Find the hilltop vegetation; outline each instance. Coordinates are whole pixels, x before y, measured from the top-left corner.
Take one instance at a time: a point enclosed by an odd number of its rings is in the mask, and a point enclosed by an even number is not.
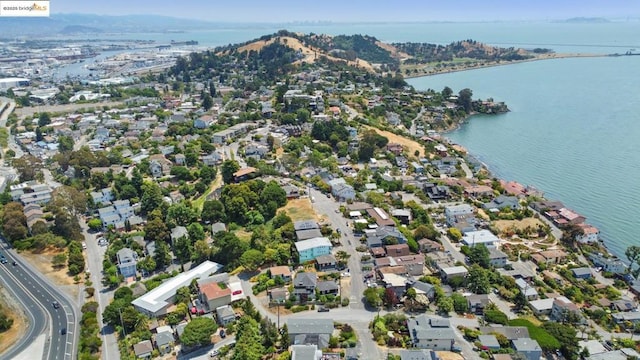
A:
[[[454,42],[447,45],[440,45],[425,43],[397,43],[391,44],[397,49],[412,57],[403,62],[407,64],[415,64],[448,61],[452,61],[457,58],[459,59],[464,58],[480,60],[489,60],[493,61],[500,60],[508,61],[528,59],[534,57],[524,50],[512,47],[506,48],[502,48],[491,46],[469,39],[462,41]]]

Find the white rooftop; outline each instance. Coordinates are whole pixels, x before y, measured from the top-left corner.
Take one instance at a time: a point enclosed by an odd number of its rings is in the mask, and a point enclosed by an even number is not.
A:
[[[487,246],[490,246],[501,240],[489,230],[483,229],[483,230],[467,232],[462,239],[463,244],[470,246],[478,245],[479,244],[483,244]]]
[[[131,302],[135,306],[144,309],[150,313],[154,313],[160,310],[164,307],[170,304],[168,300],[175,295],[176,292],[180,287],[187,286],[195,279],[208,276],[222,269],[222,265],[210,261],[206,261],[196,267],[186,272],[180,274],[166,281],[154,289]]]
[[[332,247],[332,245],[330,241],[327,237],[317,237],[315,238],[314,238],[297,242],[295,244],[297,251],[299,252],[307,250],[318,247],[325,246]]]

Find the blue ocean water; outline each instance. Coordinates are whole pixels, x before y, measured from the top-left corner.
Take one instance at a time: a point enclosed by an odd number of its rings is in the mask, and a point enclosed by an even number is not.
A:
[[[413,79],[408,82],[419,89],[433,88],[440,91],[446,85],[457,91],[465,87],[472,88],[475,97],[490,97],[507,103],[512,111],[504,115],[474,118],[466,125],[448,136],[478,156],[499,177],[536,186],[545,192],[548,197],[560,200],[583,215],[601,230],[601,236],[612,252],[622,257],[626,246],[638,243],[634,229],[640,222],[640,147],[636,139],[640,136],[640,56],[622,57],[574,58],[533,62]],[[631,49],[640,50],[640,21],[602,23],[498,22],[458,23],[394,23],[360,24],[232,26],[194,32],[155,34],[104,34],[100,38],[154,40],[158,42],[196,40],[203,46],[216,46],[246,41],[283,29],[307,33],[346,34],[368,34],[386,42],[426,42],[444,44],[459,40],[472,39],[492,45],[530,48],[541,47],[550,48],[559,53],[578,53],[601,54],[623,53]]]

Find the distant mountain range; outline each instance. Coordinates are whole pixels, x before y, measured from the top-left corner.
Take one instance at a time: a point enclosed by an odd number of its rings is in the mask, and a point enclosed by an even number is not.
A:
[[[49,36],[59,34],[63,35],[67,34],[118,33],[163,32],[172,31],[176,32],[217,27],[216,23],[199,20],[184,19],[163,16],[149,15],[108,16],[88,14],[53,14],[47,18],[3,18],[0,22],[0,37],[9,37],[38,35]]]

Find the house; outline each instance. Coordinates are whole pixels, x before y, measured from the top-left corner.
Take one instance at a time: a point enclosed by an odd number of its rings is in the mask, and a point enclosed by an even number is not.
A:
[[[531,255],[533,261],[538,264],[544,263],[548,265],[551,264],[558,264],[564,262],[567,256],[566,252],[559,250],[550,250],[542,251]]]
[[[482,348],[484,348],[492,350],[496,350],[500,349],[500,345],[495,335],[489,334],[487,335],[479,335],[478,337],[478,341],[479,341]]]
[[[216,313],[216,318],[218,322],[221,326],[225,326],[231,323],[236,320],[236,315],[233,308],[229,305],[225,305],[218,307],[215,309]]]
[[[212,311],[217,308],[221,306],[227,305],[231,303],[231,289],[227,285],[222,282],[210,282],[203,284],[199,285],[199,296],[202,303],[206,304],[209,310]]]
[[[258,171],[256,168],[252,167],[247,167],[239,170],[233,173],[232,175],[235,182],[239,182],[248,180],[257,175]]]
[[[530,338],[520,338],[511,340],[512,346],[517,353],[523,356],[527,360],[539,360],[542,356],[542,350],[537,341]]]
[[[475,314],[479,314],[479,315],[483,314],[485,309],[491,302],[487,294],[475,294],[467,296],[467,300],[470,312]]]
[[[369,247],[376,246],[382,246],[386,244],[407,244],[407,239],[399,230],[394,227],[385,226],[376,228],[374,232],[367,235],[367,243]],[[368,244],[371,243],[371,245]]]
[[[175,340],[174,336],[173,331],[170,326],[161,326],[157,328],[157,333],[154,340],[156,347],[159,351],[161,355],[168,354],[172,352]]]
[[[421,314],[407,321],[407,325],[413,346],[419,348],[430,349],[436,351],[450,351],[454,345],[455,337],[454,331],[450,326],[449,319],[444,319],[428,318],[425,314]]]
[[[284,265],[282,266],[276,266],[269,268],[270,279],[271,278],[280,277],[285,283],[290,282],[292,274],[290,269],[288,266]]]
[[[318,349],[318,345],[291,345],[291,360],[323,360],[323,353],[321,349]]]
[[[402,298],[406,292],[408,279],[404,276],[392,273],[383,273],[381,279],[384,284],[386,289],[390,289],[394,291],[395,294],[398,299]]]
[[[198,129],[205,129],[209,127],[215,123],[215,122],[214,118],[210,115],[204,115],[194,120],[194,122],[193,126]]]
[[[456,222],[455,217],[461,215],[471,215],[475,212],[472,206],[467,204],[462,204],[458,205],[449,206],[445,207],[445,212],[446,222],[448,226],[454,226]]]
[[[137,272],[136,263],[138,257],[136,252],[128,248],[123,248],[117,252],[117,266],[119,271],[121,275],[125,278],[135,277]]]
[[[223,156],[219,153],[215,151],[211,153],[202,157],[202,161],[204,165],[210,166],[214,166],[220,164],[223,160]]]
[[[441,276],[443,280],[447,281],[455,277],[466,277],[468,273],[468,270],[463,266],[453,266],[451,267],[446,267],[441,269]]]
[[[526,299],[527,300],[536,300],[538,297],[538,293],[534,286],[530,285],[526,280],[519,278],[514,281],[515,282],[519,289]]]
[[[295,231],[306,230],[315,229],[319,229],[319,226],[317,222],[313,220],[300,220],[294,222],[294,229]]]
[[[588,279],[592,277],[591,269],[588,267],[582,267],[578,268],[575,268],[571,269],[572,274],[573,274],[576,279]]]
[[[173,305],[175,300],[176,291],[183,286],[189,286],[193,280],[206,277],[217,272],[223,268],[223,266],[214,262],[206,261],[196,267],[180,274],[172,278],[166,280],[157,287],[143,295],[135,299],[130,303],[134,306],[136,310],[145,314],[150,317],[157,317],[167,314],[169,307]]]
[[[331,187],[332,194],[337,200],[341,201],[345,201],[354,200],[356,195],[356,191],[351,185],[344,183],[339,183]]]
[[[425,349],[413,350],[404,349],[399,352],[400,360],[440,360],[440,358],[435,351],[429,349]]]
[[[211,225],[211,234],[212,236],[220,232],[222,232],[227,231],[226,224],[222,222],[217,222],[212,224]],[[211,242],[214,240],[212,239],[208,240]]]
[[[509,209],[516,210],[521,208],[518,198],[514,196],[510,196],[500,195],[491,201],[487,203],[483,204],[483,208],[490,211],[495,210],[500,210],[508,208]]]
[[[508,258],[507,254],[506,254],[500,250],[494,247],[490,247],[488,248],[489,252],[489,257],[490,263],[493,267],[497,268],[501,268],[505,266],[507,263]]]
[[[637,306],[635,302],[633,300],[623,299],[618,299],[620,300],[616,300],[611,303],[611,308],[620,312],[624,312],[635,311],[637,310]]]
[[[335,257],[331,254],[327,254],[329,255],[322,255],[315,258],[316,264],[316,268],[320,271],[331,271],[336,269],[337,265],[337,261]]]
[[[540,299],[527,302],[529,306],[533,312],[536,316],[549,315],[553,307],[553,304],[555,300],[554,298],[548,298],[544,299]]]
[[[317,277],[316,273],[300,272],[295,275],[294,281],[294,294],[299,301],[303,302],[315,299],[315,292],[317,284]]]
[[[317,319],[303,318],[290,318],[286,320],[290,342],[293,345],[315,345],[319,348],[327,348],[329,343],[330,336],[333,334],[334,328],[333,320],[326,318]]]
[[[490,186],[482,185],[469,185],[464,188],[464,195],[467,197],[480,198],[493,196],[494,192],[492,188]]]
[[[295,232],[297,241],[301,241],[319,237],[322,237],[322,233],[321,233],[320,229],[310,229],[306,230],[299,230]]]
[[[562,322],[566,321],[567,317],[571,316],[575,316],[575,320],[583,320],[580,310],[575,304],[565,297],[561,296],[554,299],[554,300],[550,315],[550,318],[555,321]]]
[[[376,207],[366,209],[368,215],[374,219],[377,225],[381,227],[385,226],[390,227],[394,227],[395,223],[390,217],[383,209]]]
[[[180,239],[180,238],[184,237],[188,238],[188,232],[185,226],[177,226],[171,229],[171,236],[170,234],[172,244],[174,244],[176,240]]]
[[[393,245],[388,245],[384,246],[385,251],[387,256],[391,256],[392,257],[410,255],[410,249],[408,245],[409,244],[395,244]]]
[[[624,324],[628,322],[632,323],[634,326],[638,324],[640,324],[640,312],[618,312],[620,313],[616,313],[612,314],[612,317],[617,324]]]
[[[582,234],[578,234],[575,239],[577,242],[585,244],[586,243],[597,243],[599,240],[598,235],[599,237],[599,230],[594,226],[583,223],[577,225],[582,229]]]
[[[500,239],[496,236],[489,230],[484,229],[482,230],[466,232],[461,241],[465,245],[472,247],[476,245],[482,244],[486,246],[487,248],[494,247],[499,243]]]
[[[186,164],[186,156],[183,154],[177,154],[174,156],[174,160],[176,164],[176,165],[183,166]]]
[[[425,192],[430,199],[434,201],[445,200],[449,199],[451,197],[450,190],[448,186],[441,185],[437,185],[432,183],[425,183],[423,187]]]
[[[285,192],[288,200],[300,198],[300,192],[299,188],[293,185],[287,184],[289,185],[285,185],[281,187]]]
[[[623,274],[627,272],[627,265],[620,260],[619,258],[615,257],[605,257],[601,254],[592,254],[588,257],[593,263],[595,267],[602,267],[603,272],[609,272],[615,274]]]
[[[269,297],[270,302],[273,303],[280,304],[285,303],[289,296],[289,294],[286,288],[282,287],[283,288],[278,288],[272,289],[268,291]]]
[[[408,225],[412,220],[412,215],[410,210],[408,209],[396,209],[392,210],[391,215],[400,221],[401,224]]]
[[[435,298],[435,286],[431,284],[425,282],[419,281],[415,281],[411,280],[407,283],[410,288],[416,289],[415,290],[417,295],[422,295],[426,296],[429,300],[429,301],[433,301]]]
[[[91,197],[93,201],[94,204],[108,204],[115,199],[111,188],[104,188],[100,190],[95,192],[91,192]]]
[[[153,346],[150,340],[145,340],[135,344],[134,345],[133,347],[136,358],[141,359],[151,359],[152,357]]]
[[[426,253],[428,252],[443,251],[444,247],[439,243],[435,241],[425,238],[418,240],[418,242],[419,248],[421,252]]]
[[[296,242],[295,244],[296,250],[299,256],[299,262],[302,263],[309,261],[315,260],[318,256],[330,254],[332,249],[332,245],[329,239],[325,237],[319,237],[306,240]]]
[[[339,293],[339,285],[334,281],[328,280],[330,281],[321,281],[317,283],[317,287],[316,287],[319,294],[320,295],[338,295]]]

